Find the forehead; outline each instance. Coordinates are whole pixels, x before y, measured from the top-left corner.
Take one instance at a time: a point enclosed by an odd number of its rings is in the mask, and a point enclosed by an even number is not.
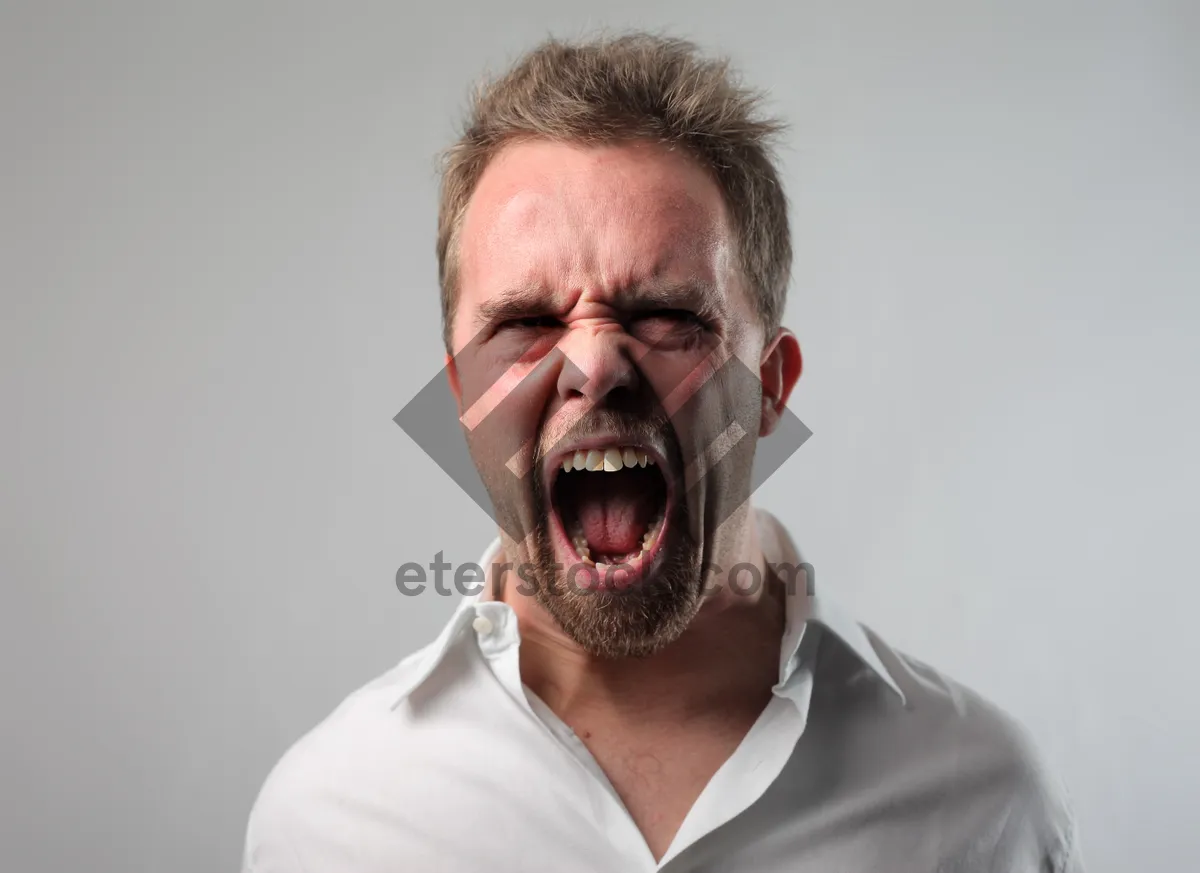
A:
[[[515,287],[545,287],[558,297],[585,294],[599,298],[647,281],[701,281],[724,289],[732,277],[733,248],[722,193],[703,167],[684,153],[651,143],[628,143],[595,148],[534,140],[505,147],[484,171],[467,209],[459,239],[460,311],[474,307],[493,295]]]

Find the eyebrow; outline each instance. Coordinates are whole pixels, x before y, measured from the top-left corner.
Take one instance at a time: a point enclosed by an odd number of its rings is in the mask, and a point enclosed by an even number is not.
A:
[[[678,283],[670,282],[664,283],[650,282],[630,287],[618,294],[618,304],[632,311],[689,308],[702,317],[716,317],[724,314],[726,310],[722,297],[714,284],[704,280],[693,280]]]
[[[712,318],[724,315],[726,308],[714,284],[703,280],[679,282],[658,282],[654,280],[625,287],[615,294],[615,306],[634,312],[642,312],[659,309],[690,308],[702,317]],[[541,315],[558,315],[560,307],[555,305],[554,293],[543,286],[532,284],[504,290],[496,297],[481,304],[476,311],[475,328],[479,329],[511,319]]]
[[[542,314],[549,314],[553,312],[552,295],[545,287],[534,285],[525,285],[503,291],[495,298],[484,302],[477,308],[474,327],[478,329],[514,318]]]

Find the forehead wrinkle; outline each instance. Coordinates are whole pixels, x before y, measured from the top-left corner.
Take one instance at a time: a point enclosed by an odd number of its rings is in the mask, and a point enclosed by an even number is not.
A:
[[[613,288],[610,294],[614,307],[632,312],[649,310],[679,308],[690,309],[703,316],[715,317],[727,313],[727,306],[715,283],[705,279],[689,279],[681,281],[652,281],[638,282]],[[569,291],[554,288],[544,283],[532,282],[507,288],[480,304],[475,314],[475,325],[477,329],[508,318],[539,313],[559,316],[566,315],[572,295]]]
[[[686,219],[648,224],[639,221],[597,220],[580,211],[567,234],[544,215],[529,219],[521,218],[508,228],[495,224],[476,233],[469,249],[463,252],[464,275],[474,272],[475,263],[487,264],[497,283],[511,289],[540,288],[543,295],[557,288],[563,292],[582,290],[600,291],[615,294],[627,288],[660,287],[686,281],[712,283],[715,250],[720,244],[720,237],[710,229],[694,231],[695,222]],[[543,224],[552,225],[548,233],[538,232]]]
[[[599,151],[582,155],[584,160],[562,163],[561,144],[546,152],[544,143],[503,149],[484,172],[463,218],[460,250],[460,289],[474,288],[471,296],[480,301],[507,289],[537,290],[542,298],[537,308],[544,314],[567,307],[567,299],[584,292],[612,297],[625,290],[694,282],[709,283],[718,293],[731,280],[729,291],[740,284],[728,268],[736,261],[724,199],[701,167],[686,168],[687,160],[633,164],[619,151]],[[732,301],[717,300],[723,311]]]
[[[571,265],[571,277],[575,283],[616,294],[625,289],[692,281],[711,282],[723,259],[719,253],[722,243],[721,231],[700,203],[689,197],[670,198],[675,202],[613,196],[612,201],[620,204],[620,211],[605,213],[604,206],[587,210],[581,205],[581,221],[587,233],[580,245],[571,245],[571,240],[564,240],[567,248],[561,263]]]

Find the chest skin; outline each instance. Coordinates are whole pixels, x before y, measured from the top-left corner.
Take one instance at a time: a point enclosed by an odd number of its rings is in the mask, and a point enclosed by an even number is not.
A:
[[[736,750],[770,699],[770,692],[747,705],[723,712],[715,711],[667,726],[578,724],[570,725],[607,777],[641,833],[656,861],[663,857],[688,813],[713,776]]]

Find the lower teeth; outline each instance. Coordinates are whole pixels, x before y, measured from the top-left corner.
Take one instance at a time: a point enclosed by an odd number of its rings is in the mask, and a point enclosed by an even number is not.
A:
[[[663,517],[660,513],[651,523],[643,537],[642,545],[638,552],[627,556],[623,559],[610,562],[597,562],[592,559],[590,549],[581,525],[577,524],[571,539],[584,564],[595,566],[602,572],[612,565],[629,564],[640,559],[655,546],[663,523]]]

